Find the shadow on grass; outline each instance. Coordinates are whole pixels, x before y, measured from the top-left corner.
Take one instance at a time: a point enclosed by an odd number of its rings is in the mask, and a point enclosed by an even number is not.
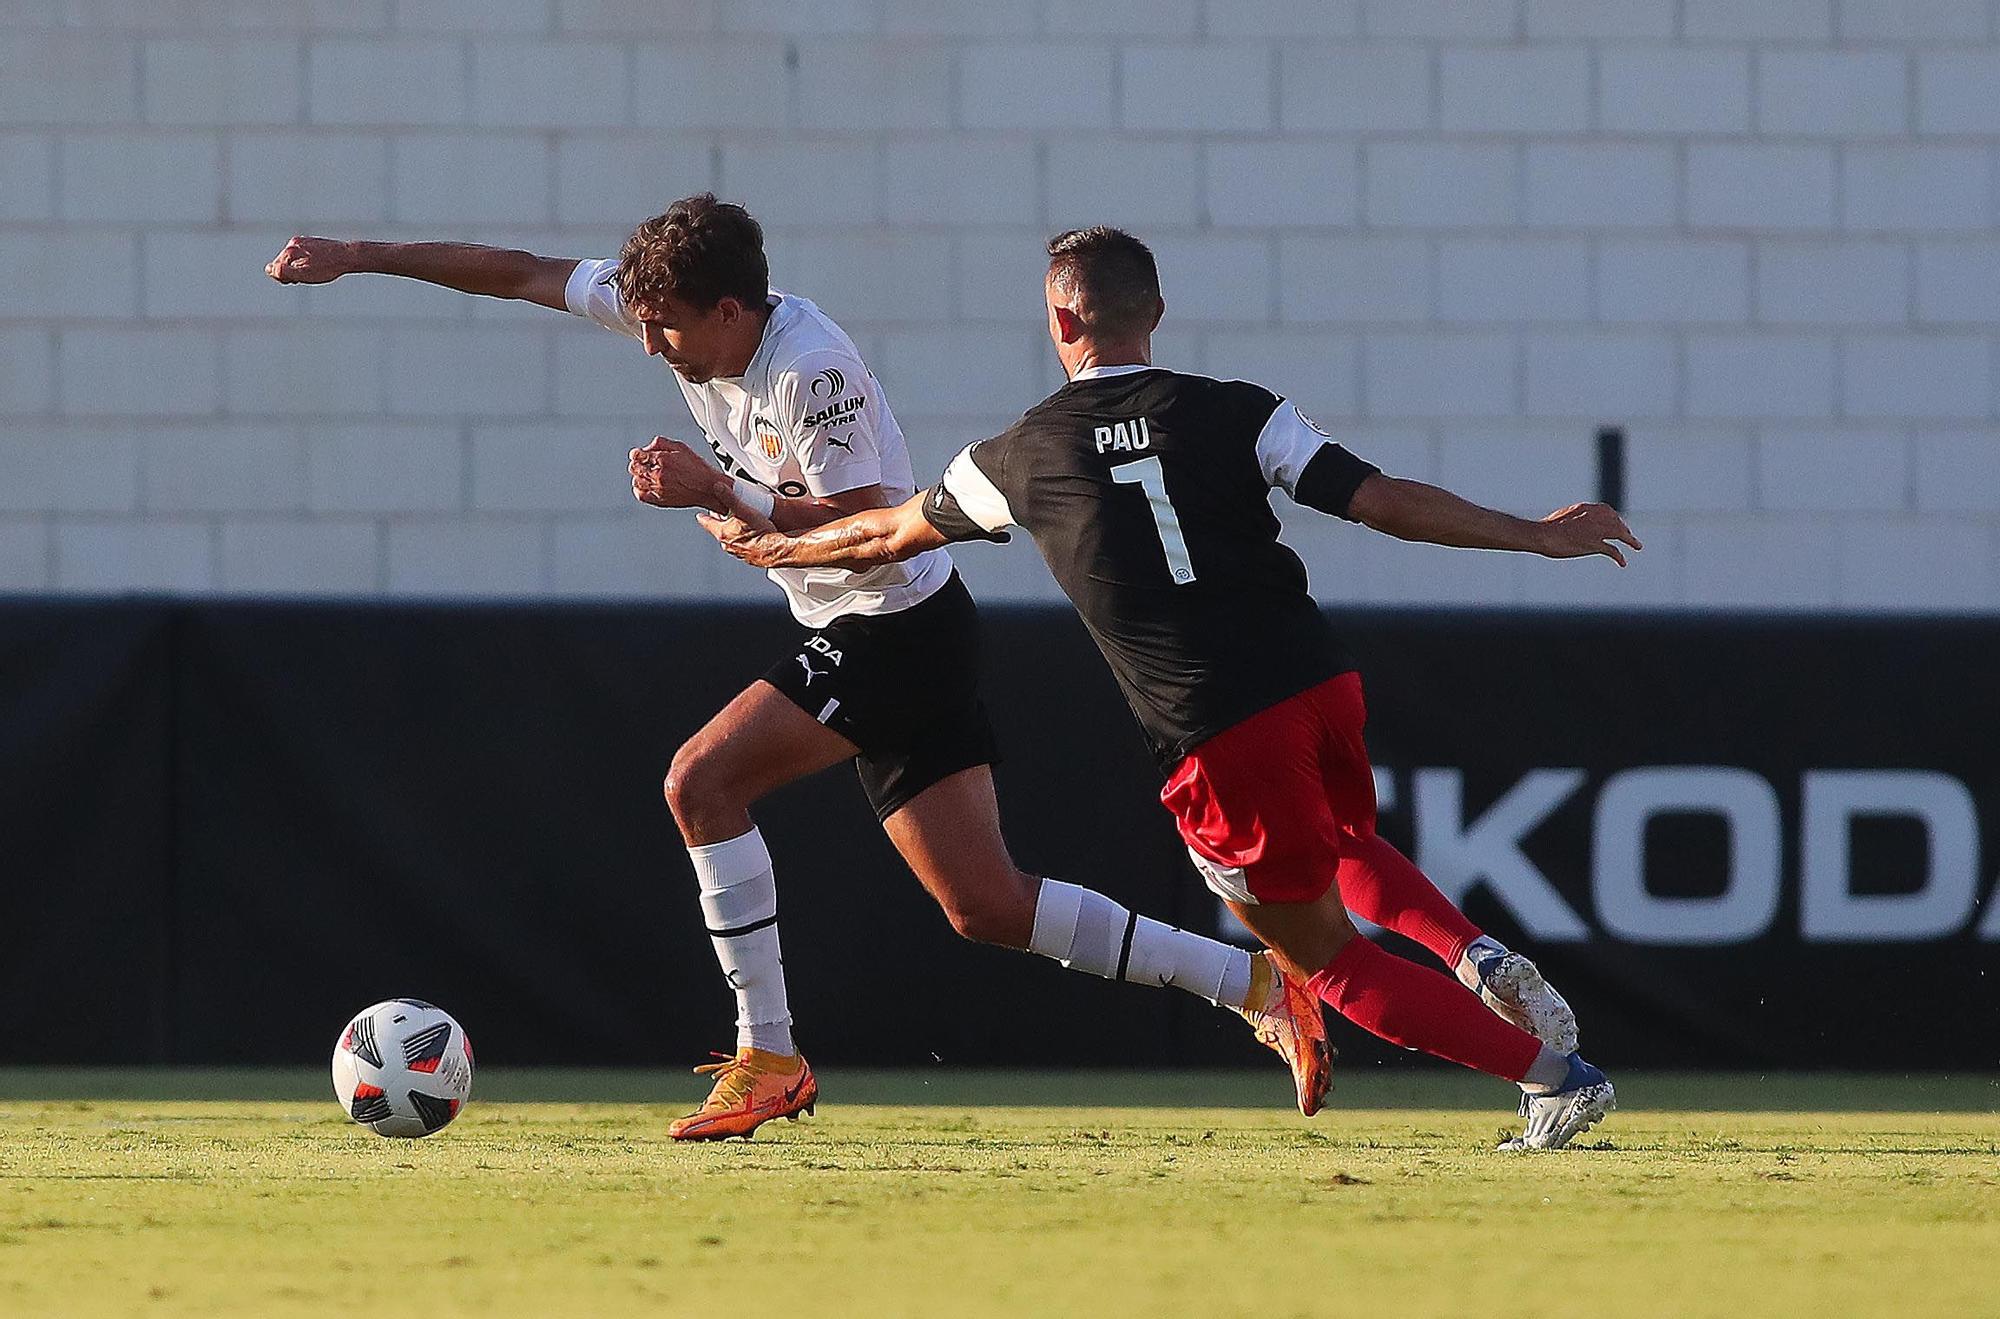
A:
[[[835,1069],[819,1073],[826,1102],[907,1106],[968,1106],[1288,1108],[1291,1088],[1279,1070],[1103,1071],[997,1071],[940,1067],[921,1070]],[[1922,1074],[1615,1072],[1621,1109],[1747,1112],[2000,1112],[2000,1077]],[[330,1081],[322,1068],[46,1068],[0,1067],[0,1101],[332,1101]],[[706,1088],[686,1072],[643,1069],[543,1069],[495,1067],[481,1069],[474,1092],[478,1102],[635,1103],[692,1104]],[[1474,1074],[1411,1066],[1339,1070],[1329,1107],[1367,1109],[1509,1110],[1513,1102],[1511,1087]]]

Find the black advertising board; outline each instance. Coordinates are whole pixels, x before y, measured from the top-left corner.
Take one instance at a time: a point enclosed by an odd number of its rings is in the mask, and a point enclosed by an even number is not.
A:
[[[0,825],[8,841],[0,898],[0,978],[16,1003],[61,1003],[20,1017],[0,1042],[0,1062],[318,1062],[347,1013],[405,992],[450,1006],[492,1061],[663,1065],[727,1046],[729,1006],[700,926],[691,874],[659,789],[674,746],[797,635],[775,608],[21,601],[0,602]],[[2000,620],[1340,612],[1366,679],[1384,832],[1496,934],[1534,953],[1580,1009],[1588,1052],[1610,1065],[1978,1070],[2000,1062],[2000,909],[1991,839],[2000,836]],[[838,770],[780,792],[758,813],[775,858],[798,1037],[826,1064],[1257,1065],[1261,1055],[1234,1019],[1175,992],[1115,986],[955,937],[883,840],[850,773]],[[1155,800],[1158,780],[1100,661],[1066,610],[987,608],[986,688],[1007,757],[998,773],[1008,839],[1024,868],[1100,887],[1149,914],[1210,931],[1219,921]],[[1336,1025],[1355,1060],[1391,1054]]]

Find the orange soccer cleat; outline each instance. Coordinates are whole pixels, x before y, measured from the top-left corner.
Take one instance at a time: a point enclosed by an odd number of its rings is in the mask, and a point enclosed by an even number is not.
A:
[[[1237,1010],[1253,1027],[1258,1041],[1280,1054],[1293,1074],[1299,1111],[1307,1118],[1317,1114],[1331,1086],[1331,1064],[1335,1054],[1327,1039],[1319,1000],[1267,950],[1253,954],[1253,988],[1276,981],[1276,993],[1269,1009],[1261,1011],[1246,1008]]]
[[[818,1088],[810,1067],[800,1055],[784,1055],[745,1047],[734,1055],[714,1054],[720,1061],[694,1068],[695,1073],[714,1075],[712,1091],[697,1110],[672,1122],[667,1133],[674,1140],[700,1140],[748,1137],[763,1123],[780,1117],[795,1120],[799,1113],[813,1114]]]

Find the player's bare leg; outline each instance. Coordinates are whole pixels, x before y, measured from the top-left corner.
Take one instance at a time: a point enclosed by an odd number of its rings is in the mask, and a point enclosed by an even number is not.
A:
[[[1450,979],[1392,955],[1357,935],[1336,888],[1312,902],[1252,904],[1231,899],[1228,906],[1260,939],[1296,966],[1320,968],[1306,981],[1311,991],[1341,1014],[1381,1038],[1518,1083],[1524,1094],[1522,1112],[1530,1121],[1519,1148],[1559,1148],[1609,1112],[1616,1102],[1609,1080],[1577,1054],[1560,1055],[1527,1032],[1491,1012]]]
[[[971,939],[1048,956],[1072,968],[1139,983],[1176,986],[1245,1016],[1261,1041],[1283,1056],[1293,1074],[1299,1107],[1307,1117],[1317,1112],[1330,1081],[1330,1053],[1318,1004],[1299,977],[1287,975],[1276,960],[1153,921],[1092,890],[1024,873],[1014,863],[1003,839],[990,769],[982,764],[935,783],[883,822],[886,833],[959,934]]]
[[[762,797],[791,782],[854,758],[858,749],[847,738],[817,722],[771,685],[759,680],[735,697],[676,752],[665,781],[665,797],[689,845],[708,845],[737,837],[752,827],[748,808]]]
[[[735,698],[677,751],[665,781],[665,796],[688,845],[697,876],[705,921],[718,959],[737,999],[737,1052],[696,1070],[714,1075],[711,1093],[698,1109],[669,1125],[674,1139],[709,1139],[748,1135],[765,1121],[812,1111],[818,1090],[810,1068],[794,1046],[776,920],[776,892],[770,855],[748,812],[752,803],[785,784],[853,758],[857,749],[849,740],[818,723],[770,685],[759,680]]]

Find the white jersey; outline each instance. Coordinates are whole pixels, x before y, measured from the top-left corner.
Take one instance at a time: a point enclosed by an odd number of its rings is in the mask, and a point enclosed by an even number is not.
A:
[[[774,291],[763,338],[743,376],[695,384],[674,375],[722,470],[788,497],[825,496],[879,484],[890,506],[902,503],[915,493],[913,470],[902,435],[880,387],[849,337],[810,301]],[[777,568],[767,574],[783,588],[795,618],[809,628],[822,628],[842,616],[893,614],[923,601],[947,582],[953,569],[948,553],[940,549],[864,572],[833,568]],[[584,260],[573,271],[565,290],[568,310],[621,333],[640,339],[640,323],[628,313],[615,282],[616,260]]]

